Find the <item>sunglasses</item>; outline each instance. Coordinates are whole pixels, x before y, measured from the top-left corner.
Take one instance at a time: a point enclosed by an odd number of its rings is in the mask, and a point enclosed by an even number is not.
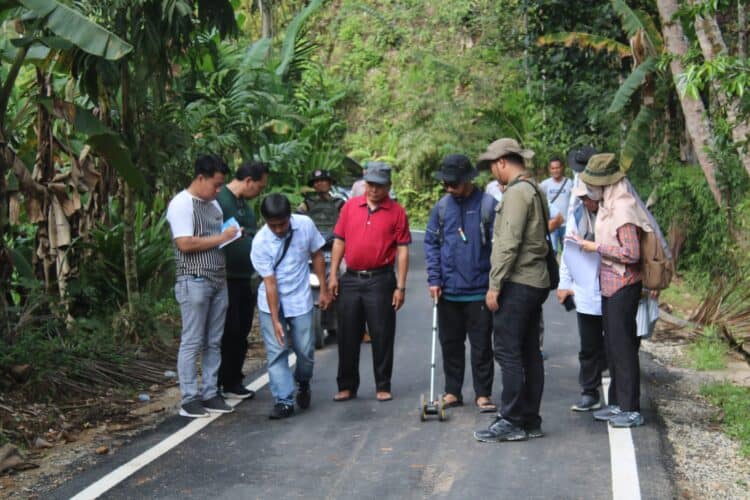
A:
[[[446,181],[443,181],[443,185],[446,189],[447,188],[455,189],[459,187],[461,183],[457,181],[450,182]]]

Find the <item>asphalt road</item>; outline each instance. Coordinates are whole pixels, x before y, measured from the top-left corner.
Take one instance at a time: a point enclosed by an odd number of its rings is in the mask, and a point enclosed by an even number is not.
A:
[[[546,383],[542,407],[544,438],[514,443],[486,444],[474,441],[472,431],[487,426],[493,416],[479,413],[472,404],[450,410],[449,422],[419,422],[419,395],[429,390],[429,353],[431,333],[431,303],[427,293],[421,237],[415,233],[405,309],[398,313],[393,384],[394,401],[380,403],[375,398],[369,345],[363,345],[361,361],[362,382],[358,399],[335,404],[337,353],[334,345],[317,352],[311,407],[284,421],[270,421],[267,416],[273,402],[267,386],[252,400],[241,403],[233,414],[222,416],[205,429],[106,492],[105,498],[355,498],[453,498],[594,499],[613,498],[610,448],[607,425],[593,421],[590,415],[571,412],[569,408],[578,396],[577,371],[578,339],[574,313],[567,313],[551,297],[545,306]],[[648,425],[632,431],[642,498],[673,498],[673,492],[665,462],[660,426],[648,403],[647,375],[644,384],[644,414]],[[68,498],[185,425],[189,421],[176,416],[54,491],[51,498]],[[463,399],[469,403],[473,400],[468,362]],[[500,372],[496,367],[495,399],[500,395]],[[442,390],[442,371],[438,364],[438,388]]]

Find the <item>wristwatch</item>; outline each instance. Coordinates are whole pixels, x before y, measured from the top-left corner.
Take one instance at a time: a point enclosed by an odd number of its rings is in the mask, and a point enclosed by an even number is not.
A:
[[[396,288],[399,292],[400,291],[405,293],[406,289],[407,288],[402,287],[398,287]]]

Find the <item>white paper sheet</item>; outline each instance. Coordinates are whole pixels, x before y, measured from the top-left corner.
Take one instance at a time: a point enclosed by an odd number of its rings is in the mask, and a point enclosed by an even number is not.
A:
[[[569,239],[565,239],[563,257],[573,280],[577,285],[583,288],[599,290],[599,275],[600,257],[597,252],[584,252],[578,244],[574,241]]]

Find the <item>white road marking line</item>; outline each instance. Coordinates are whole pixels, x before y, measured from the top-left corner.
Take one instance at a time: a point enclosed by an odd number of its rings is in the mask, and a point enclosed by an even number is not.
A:
[[[177,446],[206,427],[224,414],[211,413],[209,417],[195,419],[173,434],[169,436],[148,450],[104,476],[74,496],[71,500],[85,500],[97,498],[139,470]],[[258,391],[269,383],[269,378],[267,371],[245,387],[249,390]],[[226,403],[234,407],[244,400],[230,398]],[[293,366],[296,361],[296,355],[292,353],[288,357],[289,367]]]
[[[630,428],[614,428],[607,423],[608,428],[611,462],[612,492],[614,500],[641,500],[641,495],[636,457]],[[604,399],[608,404],[608,391],[611,380],[606,376],[602,381]]]

